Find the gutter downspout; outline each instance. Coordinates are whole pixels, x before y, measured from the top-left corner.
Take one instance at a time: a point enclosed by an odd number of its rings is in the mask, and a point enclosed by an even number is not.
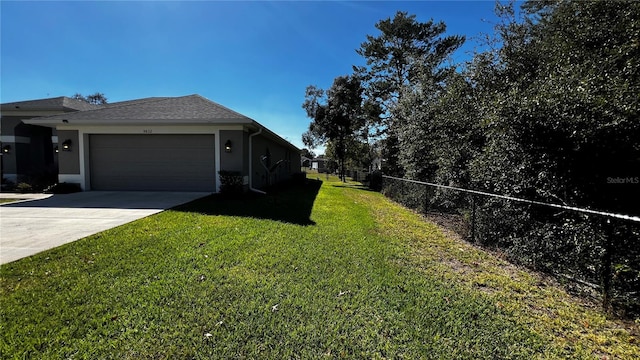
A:
[[[249,135],[249,153],[248,157],[249,165],[249,190],[258,193],[262,194],[266,194],[266,192],[256,189],[252,187],[252,139],[253,137],[262,133],[262,128],[258,128],[260,129],[255,133]]]

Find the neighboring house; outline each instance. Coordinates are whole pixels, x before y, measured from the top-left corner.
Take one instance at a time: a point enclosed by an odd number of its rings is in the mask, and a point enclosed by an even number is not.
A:
[[[56,131],[50,128],[25,124],[23,120],[39,117],[93,109],[99,106],[66,97],[51,98],[36,100],[15,102],[0,104],[1,177],[14,183],[36,177],[57,175],[57,159],[56,150],[58,143]]]
[[[301,167],[310,167],[312,159],[304,156],[301,156]]]
[[[237,171],[242,175],[245,185],[254,190],[290,178],[292,174],[300,171],[300,150],[254,120],[198,95],[148,98],[108,104],[81,111],[30,119],[21,121],[30,126],[49,129],[57,134],[59,182],[76,183],[84,190],[205,191],[218,192],[220,185],[219,171]]]
[[[314,170],[318,171],[319,173],[323,173],[328,171],[327,166],[327,164],[329,160],[321,156],[311,160],[311,169]]]

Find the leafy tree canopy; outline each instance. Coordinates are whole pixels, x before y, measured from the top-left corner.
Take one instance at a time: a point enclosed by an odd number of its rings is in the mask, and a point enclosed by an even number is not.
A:
[[[424,23],[417,21],[415,15],[410,15],[406,12],[398,11],[394,17],[379,21],[375,26],[381,33],[377,36],[367,35],[367,41],[363,42],[357,52],[366,59],[367,66],[354,67],[354,72],[364,79],[367,97],[372,101],[376,101],[383,110],[384,116],[378,118],[371,128],[375,130],[373,135],[384,138],[384,150],[386,170],[393,175],[402,176],[401,156],[399,152],[398,129],[405,125],[402,118],[395,117],[394,111],[406,88],[415,86],[419,78],[430,77],[436,82],[444,80],[449,69],[442,64],[464,41],[464,36],[443,36],[446,30],[444,22],[436,22],[432,19]]]
[[[307,158],[312,159],[316,157],[316,154],[312,151],[306,148],[303,148],[301,152],[301,154],[302,156]]]
[[[74,94],[71,98],[79,100],[92,104],[99,105],[103,105],[108,103],[108,100],[104,94],[99,92],[89,95],[85,96],[79,93]]]
[[[423,23],[417,21],[415,15],[410,15],[406,12],[398,11],[393,19],[389,18],[378,22],[375,26],[380,31],[380,35],[376,36],[367,35],[367,41],[363,42],[357,53],[365,58],[367,63],[367,67],[354,67],[355,72],[363,77],[369,86],[367,90],[370,97],[381,100],[387,107],[395,104],[403,86],[410,86],[424,71],[429,72],[436,76],[440,74],[443,61],[464,42],[464,36],[442,36],[446,30],[446,25],[442,22],[434,22],[433,19]]]

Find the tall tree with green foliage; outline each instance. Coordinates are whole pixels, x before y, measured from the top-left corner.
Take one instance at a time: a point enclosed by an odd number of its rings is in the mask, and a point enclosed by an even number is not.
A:
[[[424,23],[416,21],[416,15],[410,15],[406,12],[398,11],[393,18],[382,20],[375,25],[380,32],[378,36],[369,36],[356,52],[366,59],[367,66],[354,67],[355,72],[365,80],[367,97],[380,103],[385,115],[375,126],[379,131],[379,135],[385,137],[386,172],[395,175],[403,175],[404,172],[398,157],[399,153],[398,129],[403,126],[403,119],[395,117],[393,111],[402,97],[404,87],[414,85],[417,79],[427,74],[435,79],[440,79],[447,71],[444,62],[464,41],[463,36],[443,36],[446,30],[444,22],[435,23],[432,19]]]
[[[363,89],[359,78],[355,76],[340,76],[335,79],[331,88],[326,91],[310,85],[306,90],[305,101],[302,106],[312,120],[308,131],[304,133],[302,139],[305,145],[313,148],[321,144],[331,143],[340,166],[340,175],[344,181],[345,163],[348,152],[348,145],[357,137],[361,137],[368,121],[379,114],[378,106],[364,100]]]
[[[405,170],[405,177],[413,179],[467,188],[470,184],[469,166],[472,159],[480,152],[484,142],[477,116],[478,110],[474,98],[475,90],[469,80],[462,74],[451,71],[443,82],[436,83],[429,77],[421,80],[418,85],[408,90],[396,107],[395,114],[403,119],[404,125],[399,131],[402,147],[400,159]]]

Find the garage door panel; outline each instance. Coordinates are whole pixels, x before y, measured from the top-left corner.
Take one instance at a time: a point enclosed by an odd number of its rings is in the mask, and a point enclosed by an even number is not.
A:
[[[105,158],[101,159],[98,157],[94,159],[102,166],[106,166],[110,169],[118,169],[121,173],[128,167],[133,168],[124,172],[133,171],[140,172],[140,175],[144,175],[144,171],[157,171],[159,168],[167,171],[169,166],[172,171],[180,170],[181,171],[189,171],[194,173],[198,173],[203,170],[200,167],[201,163],[196,161],[191,161],[180,157],[170,158],[166,158],[160,161],[136,161],[135,156],[121,161],[115,161],[110,158]],[[99,171],[102,173],[106,171]]]
[[[128,190],[215,191],[215,139],[213,135],[105,135],[90,135],[91,188],[97,190]]]
[[[194,186],[189,186],[189,181],[184,179],[184,177],[166,177],[159,178],[155,176],[143,177],[136,178],[134,183],[130,177],[125,178],[120,176],[106,176],[100,180],[109,185],[96,189],[100,190],[139,191],[212,191],[211,189],[201,188]],[[144,181],[144,186],[138,185]],[[175,186],[179,183],[182,185]]]

